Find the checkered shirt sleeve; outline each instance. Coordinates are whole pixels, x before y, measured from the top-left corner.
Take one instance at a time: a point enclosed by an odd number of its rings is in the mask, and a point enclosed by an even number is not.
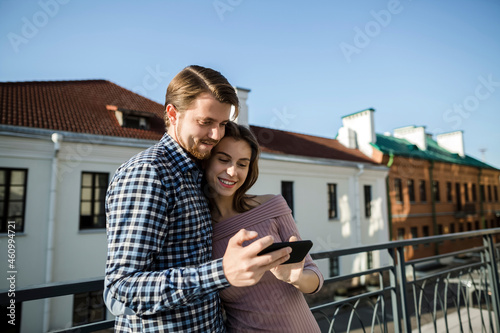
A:
[[[116,331],[150,332],[167,331],[203,331],[224,332],[220,310],[218,290],[230,286],[222,270],[222,260],[212,260],[212,228],[207,202],[201,191],[201,173],[196,165],[169,136],[165,135],[157,145],[137,155],[118,169],[109,186],[106,201],[108,249],[104,297],[109,310],[117,316]]]

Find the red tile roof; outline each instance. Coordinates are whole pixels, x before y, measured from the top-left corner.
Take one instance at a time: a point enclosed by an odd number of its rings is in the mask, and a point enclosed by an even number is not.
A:
[[[280,154],[293,155],[341,160],[377,164],[375,161],[365,155],[360,151],[356,149],[350,149],[341,144],[338,140],[327,138],[303,134],[272,129],[255,126],[250,126],[252,131],[256,136],[261,146],[262,151],[271,153]]]
[[[164,133],[165,129],[163,118],[164,106],[106,80],[83,80],[81,81],[45,81],[23,82],[0,82],[0,124],[93,134],[155,140],[159,140]],[[263,152],[350,161],[355,162],[376,163],[358,150],[347,148],[334,139],[320,137],[254,126],[251,126],[252,131],[256,134]],[[151,125],[150,130],[144,130],[124,127],[120,126],[114,114],[116,108],[126,110],[132,110],[137,114],[143,114],[150,117]]]
[[[157,140],[162,136],[165,130],[163,118],[163,106],[146,98],[106,80],[87,80],[83,81],[45,81],[23,82],[0,82],[0,120],[1,124],[83,133]],[[113,111],[107,109],[106,105],[113,105],[119,108],[148,112],[151,116],[151,130],[143,130],[123,127],[119,125]]]

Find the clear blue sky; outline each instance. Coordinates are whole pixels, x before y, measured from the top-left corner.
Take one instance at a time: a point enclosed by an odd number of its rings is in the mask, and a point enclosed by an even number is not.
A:
[[[165,88],[173,76],[188,64],[199,64],[220,70],[233,85],[252,89],[248,101],[251,124],[334,138],[341,125],[341,116],[371,107],[375,109],[375,126],[378,134],[409,125],[423,125],[432,135],[463,129],[467,154],[482,160],[480,149],[486,149],[484,156],[487,163],[500,167],[500,2],[496,0],[308,1],[222,0],[188,1],[152,1],[0,0],[0,81],[106,79],[163,104]]]

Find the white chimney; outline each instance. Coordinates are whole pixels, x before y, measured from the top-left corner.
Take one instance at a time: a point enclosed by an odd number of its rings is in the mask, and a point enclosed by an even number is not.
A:
[[[235,121],[237,123],[248,127],[249,125],[248,112],[248,108],[247,101],[248,95],[251,90],[249,89],[239,87],[235,87],[236,92],[239,100],[239,111],[238,116]]]
[[[437,135],[437,142],[439,146],[453,153],[455,153],[464,158],[465,154],[463,135],[463,131],[454,131],[456,132],[445,133]]]
[[[426,135],[424,126],[418,126],[420,127],[412,126],[405,127],[394,129],[394,137],[399,138],[405,139],[411,143],[416,145],[420,150],[426,151],[427,149]]]
[[[353,149],[357,148],[356,132],[350,128],[345,127],[341,127],[338,133],[337,140],[346,147],[349,148]]]
[[[342,121],[343,127],[339,131],[337,138],[341,143],[347,147],[352,148],[352,141],[354,140],[356,148],[360,149],[365,155],[372,157],[373,148],[370,144],[376,142],[376,135],[374,127],[374,109],[370,108],[365,110],[364,110],[342,117]],[[355,134],[350,134],[352,130]]]

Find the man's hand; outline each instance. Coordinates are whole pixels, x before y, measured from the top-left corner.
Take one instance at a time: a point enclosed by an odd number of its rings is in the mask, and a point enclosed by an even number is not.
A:
[[[272,236],[267,236],[257,240],[248,246],[243,247],[242,244],[246,241],[254,239],[259,235],[254,231],[249,231],[242,229],[229,240],[227,248],[223,258],[223,267],[225,275],[231,285],[240,287],[245,286],[250,286],[255,284],[260,280],[264,273],[272,268],[277,266],[289,259],[289,254],[292,248],[288,247],[260,256],[256,256],[260,251],[272,244],[274,240]]]

